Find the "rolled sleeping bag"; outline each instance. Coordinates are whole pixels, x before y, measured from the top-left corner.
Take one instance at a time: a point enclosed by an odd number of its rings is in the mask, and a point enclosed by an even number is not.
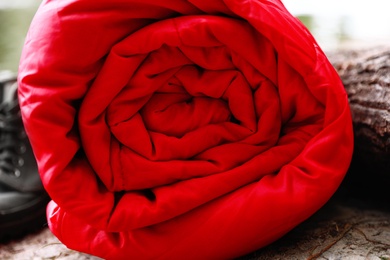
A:
[[[77,0],[55,1],[44,0],[33,20],[27,36],[20,63],[19,78],[19,97],[24,124],[35,154],[44,186],[52,199],[47,208],[48,227],[69,248],[108,259],[221,259],[241,256],[272,243],[317,211],[335,192],[348,169],[353,148],[352,126],[347,97],[339,77],[307,29],[289,13],[279,0],[217,0],[213,1],[155,0]]]

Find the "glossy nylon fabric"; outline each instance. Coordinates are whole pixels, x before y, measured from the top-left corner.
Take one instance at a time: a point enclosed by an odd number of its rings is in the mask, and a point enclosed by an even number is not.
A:
[[[349,165],[353,142],[350,113],[345,92],[338,76],[308,31],[276,0],[261,1],[217,0],[213,1],[193,0],[138,1],[134,0],[74,0],[52,1],[46,0],[41,5],[30,27],[21,60],[19,75],[19,91],[22,114],[39,166],[44,185],[53,200],[47,210],[50,229],[67,247],[109,259],[208,259],[233,258],[253,251],[278,239],[321,207],[337,189]]]

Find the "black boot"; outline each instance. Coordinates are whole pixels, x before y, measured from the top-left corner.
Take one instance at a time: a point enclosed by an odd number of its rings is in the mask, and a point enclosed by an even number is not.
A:
[[[45,225],[45,213],[46,205],[49,199],[43,188],[38,172],[36,162],[22,123],[17,96],[17,85],[15,76],[9,73],[0,71],[0,171],[0,241],[18,237]]]

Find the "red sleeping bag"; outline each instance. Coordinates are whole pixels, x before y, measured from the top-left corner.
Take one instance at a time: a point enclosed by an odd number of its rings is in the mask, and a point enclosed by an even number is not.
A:
[[[318,210],[337,189],[348,168],[353,148],[352,124],[346,94],[338,76],[313,38],[300,22],[290,14],[279,0],[160,0],[72,0],[54,1],[46,0],[41,5],[30,27],[21,60],[19,75],[19,93],[23,119],[38,162],[43,183],[52,199],[47,209],[49,228],[69,248],[110,259],[209,259],[232,258],[246,254],[275,241]]]

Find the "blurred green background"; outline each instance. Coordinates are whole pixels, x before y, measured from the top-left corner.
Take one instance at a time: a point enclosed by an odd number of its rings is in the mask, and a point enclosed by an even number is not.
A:
[[[20,54],[29,25],[38,7],[40,0],[34,0],[30,1],[28,0],[19,1],[15,0],[0,0],[0,70],[9,70],[16,72],[17,70]]]
[[[390,17],[388,13],[390,9],[390,1],[386,0],[375,0],[365,1],[343,0],[282,0],[290,12],[301,20],[309,29],[315,37],[320,45],[325,51],[343,48],[364,47],[381,44],[390,44]],[[0,70],[9,70],[17,72],[20,55],[26,34],[30,23],[38,7],[41,0],[0,0]]]

